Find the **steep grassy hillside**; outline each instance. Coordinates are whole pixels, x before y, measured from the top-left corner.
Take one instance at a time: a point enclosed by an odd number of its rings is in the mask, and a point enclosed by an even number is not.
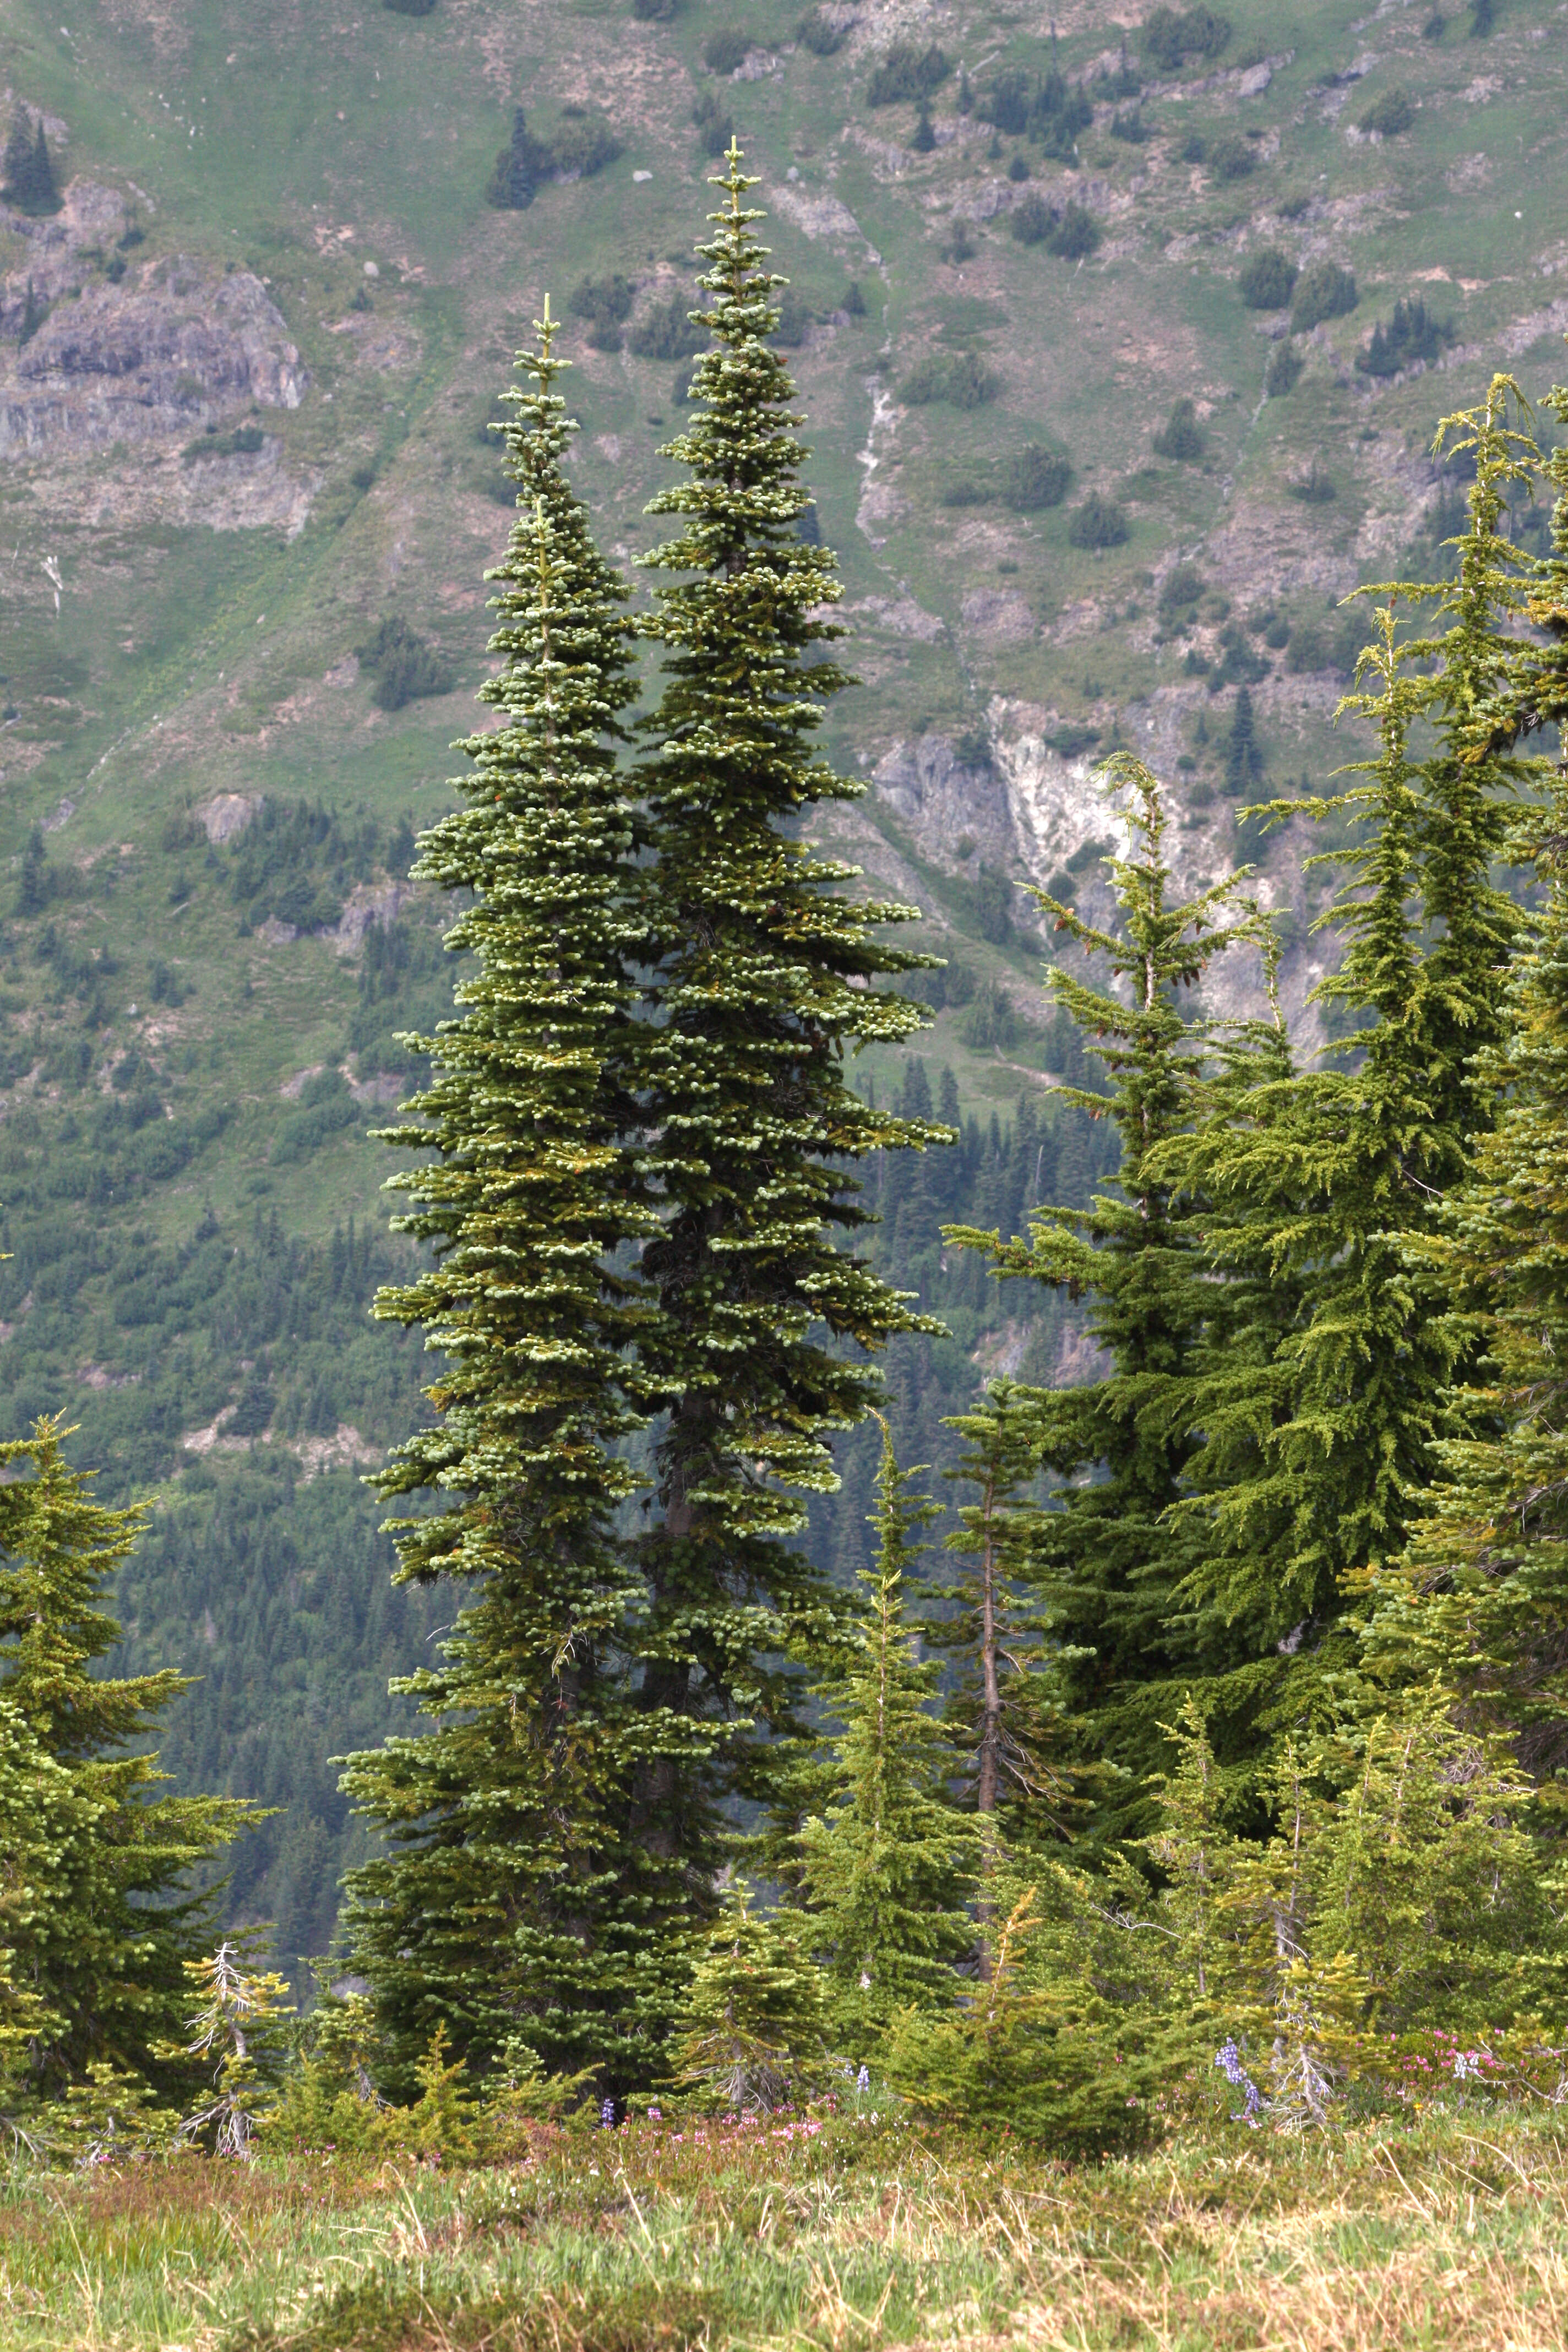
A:
[[[405,878],[416,833],[438,810],[487,656],[483,581],[509,520],[487,421],[546,290],[564,315],[583,433],[574,466],[609,546],[629,562],[657,534],[644,512],[685,395],[693,262],[711,152],[732,125],[762,180],[807,426],[819,530],[841,552],[858,685],[832,717],[830,749],[875,787],[833,830],[879,879],[919,899],[954,967],[920,1071],[873,1055],[865,1081],[957,1108],[974,1123],[939,1176],[880,1171],[883,1256],[949,1317],[954,1338],[900,1350],[893,1393],[921,1459],[986,1365],[1071,1376],[1074,1341],[1056,1316],[941,1262],[941,1216],[1010,1222],[1051,1185],[1081,1198],[1105,1146],[1045,1099],[1074,1048],[1042,1011],[1029,878],[1099,898],[1092,754],[1119,740],[1155,756],[1178,793],[1183,866],[1211,877],[1238,855],[1240,801],[1351,755],[1330,724],[1356,640],[1335,605],[1356,581],[1435,562],[1460,489],[1426,455],[1434,422],[1508,367],[1537,394],[1561,371],[1568,253],[1555,201],[1564,143],[1563,13],[1546,0],[1499,0],[1483,35],[1469,5],[1229,3],[1226,14],[881,0],[812,11],[698,0],[646,22],[620,0],[437,0],[432,10],[99,0],[66,12],[5,0],[0,31],[9,113],[44,123],[64,208],[0,211],[0,1385],[6,1421],[67,1409],[112,1494],[153,1490],[161,1515],[123,1592],[132,1650],[204,1673],[169,1747],[174,1768],[289,1804],[241,1859],[240,1907],[276,1915],[286,1953],[323,1940],[346,1831],[330,1757],[392,1722],[384,1684],[435,1630],[424,1603],[393,1595],[360,1475],[418,1411],[418,1352],[364,1312],[392,1265],[373,1123],[413,1066],[395,1034],[437,1019],[450,994],[437,908]],[[1264,845],[1265,891],[1297,918],[1286,994],[1297,1010],[1320,965],[1304,931],[1315,888],[1289,836]],[[865,1465],[851,1448],[847,1490],[819,1528],[836,1559],[858,1556]]]

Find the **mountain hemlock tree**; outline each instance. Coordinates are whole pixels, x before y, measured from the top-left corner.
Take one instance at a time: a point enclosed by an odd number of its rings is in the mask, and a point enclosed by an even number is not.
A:
[[[726,1794],[765,1795],[793,1725],[794,1675],[779,1660],[816,1647],[841,1605],[793,1539],[805,1523],[805,1497],[836,1486],[829,1438],[862,1419],[879,1375],[849,1350],[875,1351],[897,1332],[933,1328],[836,1239],[867,1222],[845,1164],[884,1147],[943,1141],[943,1130],[874,1111],[846,1084],[842,1057],[861,1042],[897,1044],[921,1025],[920,1008],[869,984],[928,961],[881,944],[878,926],[913,919],[916,909],[853,899],[841,887],[857,871],[818,856],[804,836],[812,808],[864,789],[835,773],[809,740],[846,674],[817,650],[842,633],[820,615],[841,594],[834,555],[797,534],[807,504],[792,380],[768,341],[780,316],[737,145],[731,143],[702,285],[711,305],[695,316],[712,337],[691,378],[696,418],[666,452],[688,470],[649,509],[681,518],[681,533],[645,560],[670,579],[645,626],[664,652],[664,685],[637,780],[649,834],[644,958],[658,1018],[637,1033],[637,1087],[662,1227],[639,1261],[651,1302],[637,1340],[640,1374],[666,1412],[657,1437],[652,1513],[637,1555],[647,1589],[642,1698],[670,1752],[642,1781],[634,1834],[712,1874],[720,1845],[719,1803]]]
[[[953,1614],[931,1621],[921,1629],[928,1646],[947,1653],[957,1667],[946,1708],[947,1728],[963,1760],[959,1789],[984,1822],[999,1815],[1008,1844],[1061,1834],[1064,1808],[1071,1801],[1058,1756],[1064,1741],[1056,1651],[1044,1647],[1032,1584],[1040,1512],[1026,1491],[1037,1473],[1033,1391],[998,1378],[975,1411],[945,1422],[965,1443],[966,1452],[946,1478],[975,1491],[975,1499],[958,1507],[959,1528],[945,1538],[944,1549],[964,1563],[952,1580],[931,1586],[933,1597],[955,1605]]]
[[[637,1485],[621,1442],[641,1424],[627,1364],[647,1324],[636,1279],[617,1269],[652,1224],[626,1134],[635,1114],[619,1089],[637,992],[630,963],[639,943],[626,890],[637,832],[614,749],[633,689],[624,587],[598,553],[560,465],[568,436],[547,310],[504,436],[520,498],[497,600],[502,672],[481,690],[505,724],[467,742],[466,804],[426,835],[416,874],[475,898],[447,935],[476,965],[458,988],[458,1016],[419,1045],[439,1066],[390,1141],[435,1154],[391,1181],[417,1202],[398,1225],[435,1247],[435,1264],[415,1283],[379,1294],[376,1314],[421,1328],[446,1366],[427,1392],[440,1417],[400,1448],[378,1482],[385,1496],[440,1495],[443,1509],[395,1520],[402,1580],[450,1580],[469,1597],[438,1664],[399,1682],[437,1727],[350,1759],[344,1783],[391,1847],[352,1877],[350,1921],[356,1966],[371,1981],[403,2089],[438,2025],[481,2067],[519,2035],[558,2070],[592,2063],[611,2084],[642,2080],[674,1986],[651,1961],[701,1890],[625,1829],[627,1790],[669,1742],[636,1702],[626,1645],[638,1591],[613,1520]]]
[[[1568,800],[1560,779],[1547,802],[1523,814],[1510,856],[1544,872],[1548,903],[1510,978],[1503,1037],[1479,1059],[1478,1075],[1499,1104],[1495,1131],[1477,1139],[1471,1170],[1415,1252],[1451,1300],[1474,1366],[1459,1402],[1467,1433],[1441,1442],[1429,1518],[1415,1527],[1405,1560],[1377,1580],[1364,1655],[1379,1681],[1436,1674],[1461,1696],[1467,1720],[1504,1732],[1553,1812],[1563,1805],[1557,1777],[1568,1761],[1568,1698],[1560,1664],[1568,1639],[1568,1518],[1563,1507],[1568,1451],[1562,1437],[1568,1302],[1560,1269],[1568,1211]],[[1534,562],[1526,586],[1530,635],[1521,635],[1486,711],[1493,742],[1508,744],[1568,718],[1568,451],[1557,448],[1545,460],[1545,479],[1557,494],[1551,551]],[[1561,420],[1568,419],[1568,391],[1557,387],[1545,403]]]
[[[885,1423],[874,1520],[879,1539],[876,1565],[858,1578],[866,1594],[846,1664],[818,1694],[838,1726],[820,1769],[831,1795],[822,1811],[805,1820],[795,1842],[812,1939],[825,1954],[837,2024],[858,2060],[869,2056],[903,2007],[943,2007],[958,1990],[952,1965],[973,1942],[973,1926],[962,1905],[974,1844],[972,1828],[948,1801],[947,1786],[956,1759],[931,1706],[939,1669],[913,1654],[922,1626],[906,1614],[904,1579],[921,1550],[914,1531],[935,1515],[934,1507],[908,1492],[916,1472],[900,1470]]]
[[[1434,1233],[1412,1247],[1418,1262],[1447,1296],[1474,1368],[1458,1402],[1469,1433],[1437,1444],[1438,1474],[1405,1559],[1377,1580],[1363,1656],[1377,1681],[1395,1683],[1436,1675],[1459,1698],[1465,1723],[1508,1738],[1551,1812],[1562,1813],[1568,1748],[1568,799],[1560,789],[1545,823],[1551,895],[1539,936],[1511,973],[1506,1036],[1481,1061],[1500,1105],[1496,1128],[1479,1139],[1471,1175],[1445,1202]]]
[[[25,2100],[58,2099],[98,2065],[142,2084],[181,2086],[192,2074],[168,2049],[184,2020],[185,1967],[207,1944],[216,1895],[184,1892],[186,1881],[255,1814],[244,1800],[153,1794],[164,1777],[151,1755],[113,1753],[144,1738],[157,1715],[190,1684],[173,1669],[118,1679],[93,1670],[121,1642],[121,1627],[101,1606],[105,1586],[141,1533],[146,1507],[112,1511],[91,1500],[87,1477],[63,1460],[61,1423],[44,1417],[28,1438],[0,1443],[0,1811],[5,1865],[0,1905],[0,2038],[12,2069],[12,2090]]]
[[[1278,806],[1352,814],[1367,837],[1342,856],[1350,877],[1320,922],[1345,939],[1343,961],[1316,993],[1362,1024],[1337,1048],[1351,1068],[1261,1076],[1255,1088],[1220,1089],[1191,1135],[1162,1155],[1164,1172],[1213,1202],[1211,1254],[1217,1272],[1246,1271],[1295,1307],[1264,1373],[1247,1347],[1211,1347],[1186,1425],[1206,1433],[1186,1472],[1202,1500],[1184,1517],[1190,1554],[1184,1591],[1199,1613],[1229,1628],[1251,1684],[1244,1747],[1259,1756],[1278,1728],[1327,1701],[1335,1652],[1322,1649],[1342,1612],[1348,1577],[1398,1559],[1432,1480],[1448,1387],[1466,1345],[1440,1291],[1410,1255],[1492,1118],[1483,1055],[1499,1034],[1500,992],[1518,912],[1489,878],[1507,837],[1514,795],[1541,772],[1495,722],[1500,693],[1519,652],[1510,625],[1528,602],[1516,554],[1499,529],[1509,487],[1526,477],[1533,446],[1507,425],[1512,383],[1496,379],[1484,407],[1446,421],[1437,440],[1474,453],[1477,469],[1455,582],[1435,588],[1395,583],[1359,671],[1373,686],[1345,698],[1379,730],[1378,755],[1352,770],[1366,779],[1341,795]],[[1451,625],[1438,635],[1397,639],[1397,606],[1434,600]],[[1416,761],[1408,742],[1418,721],[1436,733],[1436,750]]]
[[[1150,1779],[1164,1755],[1160,1718],[1174,1707],[1169,1678],[1192,1671],[1192,1643],[1175,1598],[1182,1570],[1164,1514],[1180,1496],[1194,1441],[1173,1406],[1212,1303],[1204,1259],[1202,1204],[1157,1172],[1158,1148],[1187,1124],[1212,1024],[1183,1015],[1176,992],[1198,986],[1214,959],[1259,930],[1234,877],[1172,906],[1162,788],[1143,763],[1122,752],[1106,763],[1110,789],[1124,793],[1130,854],[1107,860],[1124,919],[1119,934],[1100,930],[1045,891],[1037,895],[1076,944],[1131,982],[1131,1000],[1055,970],[1050,985],[1111,1080],[1108,1097],[1074,1087],[1058,1090],[1092,1117],[1114,1119],[1123,1152],[1114,1197],[1102,1192],[1088,1211],[1037,1210],[1027,1242],[950,1226],[948,1239],[987,1252],[1000,1278],[1026,1278],[1090,1300],[1089,1331],[1112,1360],[1107,1376],[1083,1385],[1034,1392],[1031,1432],[1037,1460],[1063,1481],[1036,1532],[1035,1572],[1045,1623],[1052,1635],[1073,1738],[1064,1759],[1113,1768],[1094,1811],[1096,1832],[1124,1836],[1147,1824]]]

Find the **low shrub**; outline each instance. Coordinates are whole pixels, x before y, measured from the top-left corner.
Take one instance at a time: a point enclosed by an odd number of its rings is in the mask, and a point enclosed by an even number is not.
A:
[[[623,144],[605,118],[584,109],[568,107],[562,110],[562,123],[549,143],[553,176],[560,180],[593,176],[620,155]]]
[[[1307,473],[1290,479],[1287,485],[1287,493],[1302,503],[1314,504],[1332,502],[1337,493],[1331,478],[1314,457]]]
[[[391,12],[412,17],[421,17],[433,13],[437,0],[382,0],[383,6]]]
[[[1053,235],[1057,226],[1056,216],[1045,197],[1037,190],[1031,190],[1012,210],[1009,222],[1010,232],[1016,240],[1027,247],[1043,243]]]
[[[1183,625],[1189,623],[1205,590],[1204,579],[1195,563],[1184,562],[1176,564],[1167,575],[1161,588],[1158,604],[1159,617],[1165,625]]]
[[[738,27],[725,27],[715,31],[705,42],[702,54],[705,65],[716,75],[726,76],[733,74],[744,62],[752,46],[750,37]]]
[[[580,107],[563,108],[560,126],[550,139],[542,139],[529,131],[523,109],[515,109],[509,143],[498,152],[487,191],[488,202],[500,209],[527,209],[540,186],[548,181],[592,176],[621,154],[621,142],[606,119]]]
[[[1076,261],[1089,257],[1096,251],[1101,239],[1101,230],[1094,217],[1086,208],[1075,202],[1068,202],[1048,241],[1049,250],[1059,257]]]
[[[265,445],[265,433],[258,425],[247,424],[237,427],[227,433],[219,433],[216,426],[209,426],[205,436],[187,445],[182,452],[182,464],[188,466],[205,458],[218,458],[258,454]]]
[[[582,279],[566,298],[568,313],[599,327],[619,328],[630,315],[635,300],[634,282],[618,273],[603,279]]]
[[[1342,677],[1352,675],[1367,633],[1366,618],[1352,608],[1303,617],[1291,627],[1286,651],[1285,667],[1288,673],[1294,675],[1331,672]]]
[[[371,638],[356,650],[362,667],[374,678],[372,699],[379,709],[391,713],[413,700],[441,695],[452,690],[456,675],[436,648],[416,635],[405,619],[395,614],[383,620]]]
[[[807,331],[814,322],[814,314],[792,287],[785,287],[780,299],[778,323],[770,340],[781,349],[799,349],[804,343]]]
[[[1015,513],[1030,513],[1056,507],[1063,502],[1071,480],[1071,465],[1066,457],[1035,444],[1008,457],[1001,469],[1001,494],[1005,504]]]
[[[1257,168],[1258,155],[1254,144],[1242,135],[1228,132],[1209,142],[1205,159],[1207,167],[1215,177],[1226,182],[1233,182],[1248,175]]]
[[[1103,550],[1124,543],[1129,536],[1129,526],[1123,510],[1112,501],[1106,499],[1098,492],[1091,492],[1074,511],[1069,520],[1068,541],[1076,549],[1093,551]]]
[[[1358,119],[1358,127],[1363,131],[1389,139],[1408,131],[1414,121],[1415,110],[1407,93],[1402,89],[1395,88],[1382,94],[1364,110]]]
[[[650,308],[631,325],[627,345],[634,355],[647,359],[667,361],[692,356],[703,349],[708,339],[705,330],[690,318],[691,296],[682,289]]]
[[[1276,343],[1271,350],[1265,368],[1264,387],[1266,398],[1284,397],[1292,390],[1302,371],[1304,364],[1300,352],[1292,341],[1287,339]]]
[[[1205,5],[1180,11],[1162,4],[1152,11],[1142,30],[1139,42],[1143,56],[1161,71],[1177,73],[1190,58],[1205,58],[1218,55],[1229,42],[1231,28],[1227,20]]]
[[[731,142],[734,128],[732,114],[714,92],[700,92],[693,108],[693,120],[699,133],[699,143],[704,154],[716,158],[723,153]]]
[[[917,103],[931,97],[951,73],[951,63],[945,52],[935,43],[922,48],[918,43],[902,41],[891,46],[873,72],[867,92],[867,102],[872,109],[898,102]]]
[[[1174,404],[1166,425],[1153,436],[1152,445],[1155,454],[1174,461],[1190,463],[1201,460],[1207,444],[1196,415],[1195,404],[1190,397],[1183,397]]]
[[[813,54],[820,58],[831,57],[841,47],[847,37],[848,26],[833,24],[819,6],[813,6],[799,19],[795,30],[796,40]]]
[[[903,383],[901,396],[909,405],[923,405],[943,401],[963,411],[974,410],[995,398],[1001,388],[1001,380],[975,352],[933,353],[919,363]]]
[[[1278,247],[1261,247],[1247,257],[1238,278],[1238,290],[1245,307],[1258,310],[1276,310],[1289,306],[1300,272],[1292,259]]]
[[[1290,322],[1292,333],[1301,333],[1333,318],[1354,311],[1359,299],[1353,273],[1331,260],[1322,259],[1309,265],[1298,278],[1291,308]]]

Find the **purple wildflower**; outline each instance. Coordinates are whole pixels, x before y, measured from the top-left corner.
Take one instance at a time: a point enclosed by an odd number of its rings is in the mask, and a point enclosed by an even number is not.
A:
[[[1240,2053],[1234,2038],[1227,2038],[1215,2055],[1215,2064],[1221,2068],[1231,2085],[1246,2094],[1242,2110],[1232,2112],[1231,2119],[1244,2121],[1252,2128],[1258,2127],[1262,2106],[1261,2094],[1242,2065]]]
[[[616,2103],[612,2097],[605,2097],[601,2108],[601,2126],[605,2128],[614,2128],[616,2122]]]

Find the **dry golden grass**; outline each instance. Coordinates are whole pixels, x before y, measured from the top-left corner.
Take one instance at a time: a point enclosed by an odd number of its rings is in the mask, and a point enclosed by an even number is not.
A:
[[[1044,2352],[1363,2352],[1405,2346],[1441,2352],[1558,2352],[1568,2340],[1568,2147],[1553,2112],[1475,2111],[1385,2118],[1373,2128],[1291,2140],[1225,2124],[1191,2128],[1149,2157],[1074,2170],[1018,2149],[844,2119],[811,2140],[713,2129],[701,2141],[641,2125],[612,2133],[542,2134],[521,2161],[480,2171],[309,2158],[224,2167],[198,2158],[78,2180],[18,2168],[0,2201],[0,2345],[39,2352],[924,2352],[1038,2347]]]

